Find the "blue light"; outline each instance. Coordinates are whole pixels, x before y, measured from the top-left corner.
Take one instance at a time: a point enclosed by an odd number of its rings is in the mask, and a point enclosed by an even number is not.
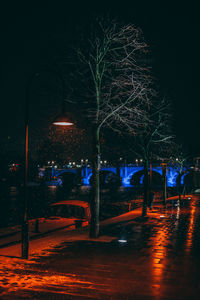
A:
[[[144,174],[143,174],[140,179],[140,184],[143,184]]]
[[[144,170],[143,166],[126,166],[120,168],[120,176],[122,180],[122,186],[127,187],[132,187],[131,183],[131,179],[134,175],[135,174]],[[179,173],[178,172],[176,168],[170,167],[167,170],[167,185],[168,187],[172,187],[176,186],[177,182],[177,177]],[[85,185],[90,185],[90,179],[92,175],[92,168],[88,167],[82,169],[82,173],[83,183]],[[77,173],[77,169],[60,169],[58,170],[54,169],[54,176],[58,176],[66,172]],[[117,172],[117,168],[108,166],[106,167],[101,168],[101,171],[107,171],[112,172],[116,174]],[[152,168],[152,171],[156,172],[162,176],[162,167],[158,166]],[[181,180],[181,184],[185,183],[184,182],[184,177],[188,174],[186,173],[182,175]],[[143,180],[144,176],[145,175],[141,174],[140,179],[140,184],[143,184]]]

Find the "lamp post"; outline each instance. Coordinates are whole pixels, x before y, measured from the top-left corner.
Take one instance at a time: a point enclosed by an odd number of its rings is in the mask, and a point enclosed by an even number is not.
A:
[[[163,180],[164,185],[163,196],[163,204],[166,205],[167,193],[167,163],[161,163],[162,168]]]
[[[29,135],[29,99],[30,93],[29,93],[32,82],[35,77],[39,75],[39,73],[33,73],[28,80],[26,89],[25,108],[25,163],[24,184],[24,195],[23,216],[21,230],[21,254],[22,258],[27,259],[28,259],[29,253],[29,235],[28,214],[28,155],[29,147],[28,149]],[[63,95],[62,108],[61,112],[56,118],[53,122],[53,124],[58,125],[66,126],[73,125],[73,123],[68,120],[65,111],[65,107],[64,98],[65,94],[64,81],[60,74],[53,70],[43,70],[43,72],[50,72],[55,74],[61,81],[63,89]]]

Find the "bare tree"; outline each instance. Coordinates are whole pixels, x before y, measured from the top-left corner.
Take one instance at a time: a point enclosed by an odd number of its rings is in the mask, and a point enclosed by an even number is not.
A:
[[[143,38],[141,30],[130,24],[122,26],[113,21],[109,23],[97,21],[95,28],[95,32],[89,40],[87,46],[78,51],[78,56],[80,60],[82,68],[80,71],[82,77],[82,81],[87,87],[88,108],[87,113],[92,125],[93,149],[92,167],[94,180],[93,189],[92,214],[90,232],[90,237],[97,237],[99,233],[99,215],[100,193],[99,179],[100,163],[100,135],[102,128],[106,127],[121,132],[124,128],[128,128],[135,133],[143,127],[143,120],[146,116],[145,109],[149,106],[152,93],[152,78],[149,69],[141,59],[148,54],[148,48]]]
[[[189,156],[184,148],[182,144],[178,144],[174,142],[171,148],[170,163],[172,163],[174,168],[175,168],[177,173],[178,173],[177,182],[178,189],[179,201],[181,200],[181,196],[184,191],[183,190],[181,184],[181,178],[185,173],[186,170],[185,165],[189,157]]]
[[[149,192],[150,187],[149,176],[149,162],[152,160],[159,160],[164,161],[170,155],[169,151],[173,140],[173,136],[171,130],[171,106],[169,101],[165,98],[158,98],[152,98],[151,104],[146,111],[145,114],[143,126],[141,132],[138,131],[137,135],[133,135],[132,145],[130,145],[130,150],[143,159],[144,165],[144,192],[143,209],[142,214],[144,217],[147,213],[147,208]]]

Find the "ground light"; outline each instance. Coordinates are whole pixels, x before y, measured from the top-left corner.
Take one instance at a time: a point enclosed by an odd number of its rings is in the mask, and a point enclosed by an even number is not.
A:
[[[118,242],[121,243],[127,243],[127,240],[125,239],[118,239]]]
[[[118,240],[119,243],[127,243],[127,233],[125,228],[123,227],[120,233],[120,236]]]

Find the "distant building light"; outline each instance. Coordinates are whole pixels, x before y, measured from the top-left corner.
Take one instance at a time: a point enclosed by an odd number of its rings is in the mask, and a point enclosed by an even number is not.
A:
[[[160,218],[164,218],[165,216],[164,215],[160,215]]]

